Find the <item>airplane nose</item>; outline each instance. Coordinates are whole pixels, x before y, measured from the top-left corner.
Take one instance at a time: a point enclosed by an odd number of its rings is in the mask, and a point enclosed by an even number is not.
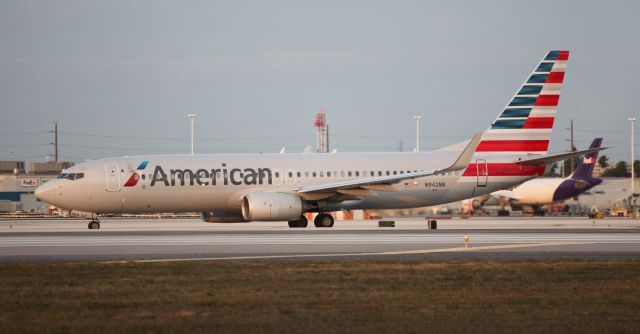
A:
[[[52,204],[55,198],[56,191],[56,187],[55,182],[50,181],[41,185],[35,189],[34,194],[39,200]]]

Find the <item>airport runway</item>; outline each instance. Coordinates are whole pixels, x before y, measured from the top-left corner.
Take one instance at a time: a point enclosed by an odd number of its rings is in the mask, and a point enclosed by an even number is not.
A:
[[[420,219],[396,219],[396,228],[379,228],[376,221],[338,221],[332,230],[309,227],[305,229],[289,229],[284,222],[262,222],[242,224],[207,224],[194,219],[104,219],[100,230],[87,230],[85,220],[63,219],[0,219],[0,262],[69,262],[231,260],[266,259],[289,260],[339,260],[348,261],[361,259],[390,260],[458,260],[481,259],[510,260],[539,259],[640,259],[640,221],[621,219],[590,220],[583,218],[473,218],[439,220],[439,230],[429,230],[425,221]]]

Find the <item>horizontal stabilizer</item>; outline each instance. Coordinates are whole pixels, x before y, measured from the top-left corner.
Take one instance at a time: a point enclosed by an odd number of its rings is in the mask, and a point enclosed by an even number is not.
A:
[[[593,148],[582,150],[570,152],[551,155],[547,155],[539,156],[534,158],[516,161],[516,163],[523,165],[535,165],[548,164],[587,154],[607,149],[609,147],[603,147],[599,148]]]

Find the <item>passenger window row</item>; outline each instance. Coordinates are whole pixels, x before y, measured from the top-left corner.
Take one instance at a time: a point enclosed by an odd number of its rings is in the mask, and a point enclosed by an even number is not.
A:
[[[310,172],[307,171],[303,172],[295,172],[295,175],[299,178],[306,178],[313,177],[311,178],[322,177],[360,177],[360,176],[364,177],[387,176],[394,175],[405,174],[405,171],[399,171],[395,170],[391,171],[368,171],[364,170],[361,174],[360,171],[334,171],[330,171],[322,172],[324,171],[314,172],[316,171]],[[448,172],[443,174],[439,174],[436,176],[451,176],[460,175],[462,171],[457,171],[453,172]],[[290,178],[294,177],[294,172],[290,171],[286,174]],[[418,170],[407,170],[406,174],[418,172]],[[277,171],[274,176],[278,177],[280,176]]]
[[[355,171],[315,171],[311,172],[307,171],[303,172],[290,171],[285,174],[290,178],[294,178],[294,174],[299,178],[315,178],[322,177],[320,178],[328,177],[338,178],[353,177],[366,177],[387,176],[403,174],[407,173],[418,172],[418,170],[396,171],[398,170],[390,171]],[[461,171],[456,171],[435,175],[438,176],[456,176],[461,175]],[[216,178],[221,179],[223,174],[220,172],[216,172]],[[278,178],[282,175],[276,170],[273,175]],[[148,176],[142,173],[141,178],[144,180]],[[148,178],[152,180],[153,175],[149,173]],[[177,178],[182,179],[185,175],[178,175]],[[81,173],[77,173],[83,175],[75,178],[77,179],[85,176]],[[57,178],[66,178],[61,176],[66,174],[62,174]]]
[[[305,177],[303,178],[330,177],[368,177],[385,176],[414,173],[419,171],[417,170],[407,170],[406,172],[403,170],[399,171],[395,170],[391,171],[369,171],[363,170],[365,171],[325,171],[311,172],[307,171],[303,172],[298,172],[288,171],[287,176],[291,178],[295,175],[299,178]],[[277,171],[274,176],[279,177],[279,173]]]

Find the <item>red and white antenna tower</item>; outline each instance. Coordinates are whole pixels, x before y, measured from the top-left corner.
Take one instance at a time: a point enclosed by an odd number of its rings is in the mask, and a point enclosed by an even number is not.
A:
[[[317,145],[317,149],[316,149],[318,153],[329,153],[329,128],[326,122],[326,115],[325,110],[323,107],[317,114],[314,123],[315,128],[316,126]]]

